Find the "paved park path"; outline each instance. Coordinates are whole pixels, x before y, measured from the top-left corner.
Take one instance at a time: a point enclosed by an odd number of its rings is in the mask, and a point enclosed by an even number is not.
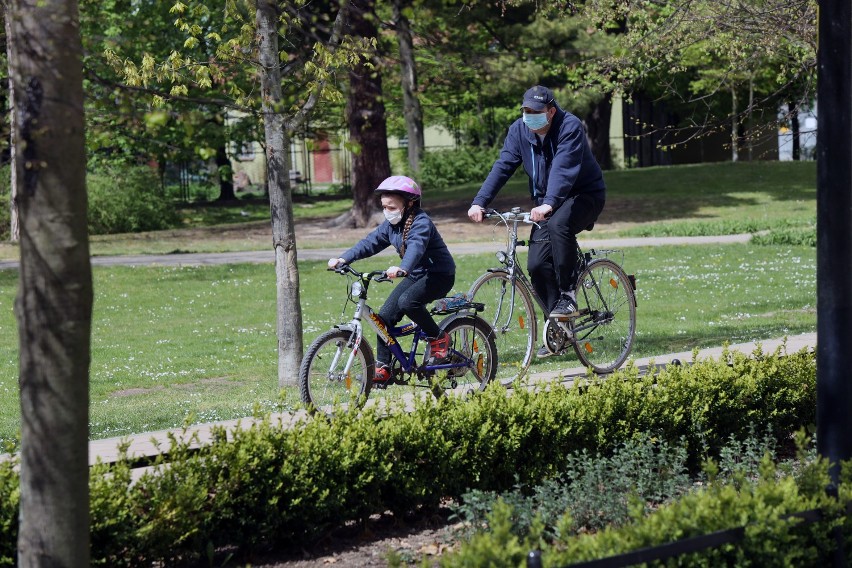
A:
[[[274,254],[271,250],[216,253],[183,253],[152,255],[96,256],[90,258],[93,266],[123,266],[146,265],[183,266],[248,263],[274,263]],[[642,246],[745,243],[751,238],[751,234],[739,234],[722,236],[625,238],[601,239],[579,239],[580,246],[585,249],[617,248],[638,247]],[[496,252],[503,243],[471,242],[473,243],[447,243],[452,255],[478,254],[491,251]],[[303,260],[326,260],[340,254],[341,247],[330,248],[298,249],[298,259]],[[0,269],[16,269],[19,265],[17,260],[0,261]],[[382,252],[378,256],[395,254],[390,248]]]

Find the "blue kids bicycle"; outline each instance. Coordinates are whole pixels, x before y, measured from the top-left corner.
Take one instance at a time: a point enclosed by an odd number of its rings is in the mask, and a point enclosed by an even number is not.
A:
[[[373,282],[391,282],[384,271],[360,272],[348,265],[342,265],[333,271],[350,278],[347,300],[355,303],[353,318],[348,322],[336,325],[316,338],[307,349],[299,371],[300,399],[311,408],[328,411],[341,403],[364,403],[372,388],[386,388],[391,385],[411,385],[429,388],[437,395],[461,388],[465,393],[483,390],[497,372],[497,350],[493,331],[490,325],[475,313],[484,309],[484,305],[471,302],[463,296],[438,300],[433,303],[431,314],[448,316],[439,322],[439,328],[450,336],[450,346],[448,357],[439,361],[432,361],[425,355],[426,336],[413,321],[400,326],[389,327],[367,303],[369,285]],[[374,383],[375,359],[372,346],[364,336],[363,319],[369,322],[377,334],[388,346],[392,355],[390,380]],[[398,338],[412,336],[411,346],[406,353]]]

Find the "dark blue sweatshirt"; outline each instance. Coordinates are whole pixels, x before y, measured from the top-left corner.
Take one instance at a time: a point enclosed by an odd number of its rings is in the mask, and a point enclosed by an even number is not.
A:
[[[398,266],[412,279],[418,279],[427,272],[455,274],[455,264],[449,250],[431,219],[424,211],[417,209],[410,212],[395,226],[384,220],[374,231],[340,256],[348,263],[372,256],[392,245],[399,253],[403,243],[403,232],[408,214],[417,214],[405,241],[405,253]]]
[[[558,108],[546,135],[542,141],[524,124],[522,118],[517,119],[510,127],[500,155],[471,204],[487,207],[521,164],[529,177],[530,193],[535,205],[548,204],[555,210],[570,196],[580,193],[588,193],[605,200],[605,186],[601,170],[591,151],[582,123],[576,116]]]

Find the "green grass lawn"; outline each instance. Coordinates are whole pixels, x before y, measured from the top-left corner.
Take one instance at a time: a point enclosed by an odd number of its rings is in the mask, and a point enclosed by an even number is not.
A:
[[[791,233],[814,232],[816,212],[816,162],[742,162],[738,163],[714,163],[667,167],[657,167],[605,172],[608,194],[607,204],[595,228],[595,237],[694,235],[717,235],[774,230]],[[269,205],[259,200],[243,200],[229,206],[211,204],[180,208],[185,227],[196,231],[172,230],[135,234],[103,235],[92,237],[90,244],[92,255],[155,254],[178,252],[219,252],[270,249]],[[316,195],[294,199],[295,222],[310,218],[331,218],[349,210],[352,200],[343,197]],[[439,204],[451,204],[464,211],[481,184],[471,183],[440,190],[426,190],[424,205],[427,210]],[[494,207],[527,202],[527,177],[520,173],[513,177],[495,201]],[[18,247],[0,242],[0,259],[18,259]],[[302,248],[314,248],[326,245],[315,240],[300,242],[296,244]],[[260,229],[261,237],[250,238],[248,228]]]
[[[92,338],[90,434],[93,439],[126,435],[196,423],[243,417],[262,412],[293,408],[298,398],[293,388],[280,394],[277,385],[277,354],[274,268],[270,265],[230,265],[195,267],[95,267],[94,272],[95,299]],[[808,247],[737,245],[625,248],[624,267],[638,277],[637,337],[633,355],[639,357],[812,331],[816,330],[815,249]],[[17,271],[0,271],[0,339],[0,442],[15,439],[20,424],[17,379],[17,328],[12,307],[17,285]],[[324,261],[300,263],[305,346],[328,326],[350,318],[352,305],[344,309],[346,279],[326,270]],[[495,260],[491,253],[464,257],[458,268],[456,291],[462,291]],[[578,365],[574,356],[534,363],[531,372]],[[378,309],[393,285],[376,284],[370,302]],[[360,261],[359,269],[385,268],[386,259]]]

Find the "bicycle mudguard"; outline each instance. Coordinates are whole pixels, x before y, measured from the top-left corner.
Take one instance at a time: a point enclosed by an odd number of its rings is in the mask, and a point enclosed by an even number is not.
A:
[[[484,303],[472,302],[470,297],[464,293],[459,293],[451,297],[441,298],[433,302],[433,305],[430,311],[431,315],[444,315],[456,313],[462,311],[467,311],[472,310],[479,312],[484,311]]]

